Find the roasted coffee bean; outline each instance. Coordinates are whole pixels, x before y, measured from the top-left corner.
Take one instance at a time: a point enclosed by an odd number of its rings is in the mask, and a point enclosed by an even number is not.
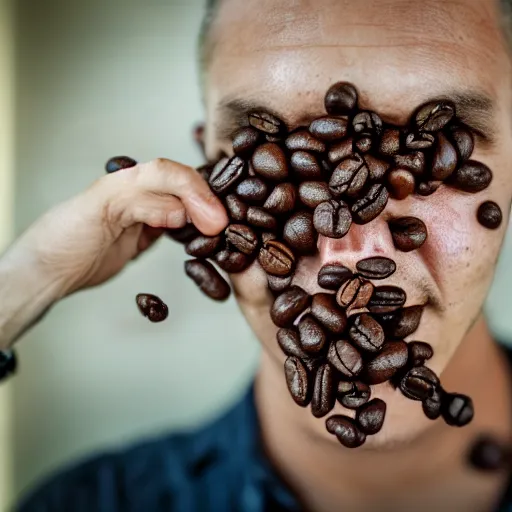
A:
[[[309,129],[312,135],[321,140],[329,142],[341,139],[347,135],[348,123],[345,118],[327,117],[323,117],[315,120],[310,124]]]
[[[409,252],[418,249],[425,243],[428,235],[426,225],[419,219],[415,217],[400,217],[389,222],[389,226],[395,247],[403,252]]]
[[[383,131],[379,146],[379,153],[385,156],[391,157],[398,154],[400,150],[401,142],[401,137],[400,130],[395,128],[387,128]]]
[[[350,228],[352,223],[352,216],[346,203],[342,201],[331,200],[321,203],[315,210],[313,220],[314,226],[318,233],[327,237],[338,239],[346,235]]]
[[[407,344],[402,341],[392,341],[384,344],[381,352],[368,362],[362,375],[362,378],[367,384],[374,385],[382,383],[390,379],[402,368],[407,364],[408,355]]]
[[[366,435],[360,431],[356,425],[354,420],[349,417],[340,415],[336,415],[329,417],[326,421],[326,427],[329,433],[335,435],[340,443],[347,448],[357,448],[364,444],[366,439]]]
[[[251,126],[262,132],[266,134],[273,135],[280,135],[286,131],[286,127],[282,121],[276,117],[266,112],[254,112],[249,115],[249,122]]]
[[[433,179],[442,181],[448,178],[453,173],[457,166],[458,162],[458,156],[455,148],[443,133],[441,132],[437,134],[437,144],[432,161],[432,169],[431,174]]]
[[[315,381],[311,403],[311,413],[317,418],[325,417],[334,407],[336,401],[337,381],[333,368],[327,364],[323,364],[318,369],[316,373]]]
[[[360,112],[355,115],[352,122],[353,128],[355,133],[362,135],[366,135],[372,137],[380,136],[383,127],[381,118],[374,112]]]
[[[299,358],[291,356],[287,358],[284,366],[287,385],[293,399],[300,407],[306,407],[309,403],[311,399],[311,387],[309,383],[309,378],[307,370]]]
[[[384,314],[375,314],[374,316],[384,329],[387,338],[399,339],[403,339],[412,334],[418,329],[421,319],[423,311],[423,306],[410,306],[412,307],[403,308],[393,312]]]
[[[375,181],[382,181],[384,178],[391,165],[389,162],[376,158],[368,154],[363,157],[366,164],[368,168],[370,180]]]
[[[405,155],[397,155],[394,157],[395,169],[401,169],[406,170],[410,172],[415,176],[421,176],[425,170],[425,166],[426,162],[424,153],[418,151]]]
[[[158,297],[154,295],[150,294],[141,294],[136,295],[136,302],[139,309],[143,316],[147,317],[150,321],[155,323],[160,322],[166,319],[168,315],[168,308],[166,304]]]
[[[467,425],[473,419],[474,411],[472,399],[466,395],[454,393],[446,393],[442,395],[441,404],[441,413],[446,423],[451,426],[461,427]]]
[[[456,148],[461,161],[469,160],[474,150],[474,138],[471,131],[459,125],[455,125],[449,128],[449,132]]]
[[[339,289],[336,296],[337,303],[342,307],[348,309],[358,309],[366,307],[366,306],[370,300],[373,293],[374,287],[372,283],[364,280],[359,277],[355,277],[349,281],[346,281]]]
[[[426,360],[432,359],[433,354],[433,350],[431,346],[427,343],[418,341],[415,341],[408,343],[409,362],[415,366],[422,366]]]
[[[173,229],[167,229],[166,234],[171,238],[179,243],[186,244],[201,235],[201,233],[194,225],[190,223],[181,228]]]
[[[327,340],[326,334],[321,326],[311,314],[306,314],[300,319],[298,326],[301,344],[302,348],[308,353],[313,354],[317,354],[325,347]]]
[[[371,136],[362,136],[355,141],[354,145],[358,152],[363,153],[363,154],[368,152],[372,149],[373,145],[373,140]]]
[[[492,201],[486,201],[479,206],[477,213],[477,218],[479,223],[483,226],[487,228],[492,230],[497,229],[501,226],[503,218],[501,209],[498,204]]]
[[[308,130],[303,129],[290,134],[287,138],[285,142],[287,149],[291,151],[306,151],[310,152],[323,153],[326,151],[326,147],[325,143],[315,138]]]
[[[302,203],[311,209],[315,209],[320,204],[333,198],[333,197],[326,182],[318,181],[307,181],[301,183],[299,186],[299,197]]]
[[[480,162],[470,160],[466,162],[452,174],[450,183],[455,187],[466,192],[475,193],[479,192],[487,188],[491,183],[493,176],[492,171],[484,164]]]
[[[266,133],[265,138],[268,142],[279,142],[283,139],[282,138],[281,136],[276,136],[268,134],[267,135]]]
[[[386,403],[382,400],[377,398],[370,401],[359,409],[356,415],[356,422],[359,429],[367,435],[376,435],[381,429],[384,422],[386,411]]]
[[[292,326],[297,317],[309,307],[312,298],[301,288],[297,286],[293,286],[277,297],[272,306],[271,311],[271,318],[275,325],[279,327],[288,327]]]
[[[349,409],[358,409],[369,401],[371,394],[371,390],[368,385],[360,381],[351,382],[341,381],[338,385],[338,393],[337,398],[340,404]]]
[[[293,272],[295,264],[295,256],[291,250],[283,243],[276,240],[270,240],[265,242],[258,256],[258,260],[263,269],[269,274],[283,277],[288,276]]]
[[[352,271],[343,265],[337,264],[325,264],[320,270],[317,277],[318,285],[324,289],[335,290],[337,291],[342,285],[344,283],[353,277]]]
[[[349,337],[351,342],[357,347],[369,353],[376,353],[381,349],[385,341],[384,330],[374,318],[367,314],[363,313],[355,316],[352,321],[352,324],[349,330]]]
[[[300,180],[316,180],[322,178],[322,167],[314,155],[305,151],[295,151],[291,157],[290,162],[295,174]]]
[[[387,178],[388,184],[388,189],[394,199],[402,200],[413,194],[415,190],[415,179],[412,173],[409,171],[401,169],[395,169],[390,172]]]
[[[331,176],[329,183],[329,188],[333,195],[338,197],[344,194],[354,197],[358,195],[364,187],[369,176],[369,172],[365,162],[360,155],[353,155],[342,161],[336,168]]]
[[[211,263],[207,261],[195,259],[197,260],[189,260],[185,262],[185,271],[188,277],[192,279],[204,294],[217,301],[225,301],[229,296],[231,291],[228,284]]]
[[[196,258],[208,258],[214,254],[218,251],[224,239],[220,236],[211,237],[203,235],[201,235],[196,238],[188,243],[185,248],[187,254]]]
[[[396,310],[404,305],[407,299],[406,292],[401,288],[394,286],[380,286],[375,288],[367,307],[372,313],[389,313]]]
[[[342,374],[346,377],[353,378],[359,374],[363,368],[363,360],[361,355],[357,349],[348,342],[344,340],[340,340],[332,343],[329,349],[327,357],[328,361]]]
[[[270,275],[267,275],[268,285],[271,291],[280,293],[284,291],[290,287],[292,282],[293,276],[282,277]]]
[[[277,236],[275,233],[271,232],[265,232],[261,234],[261,239],[263,244],[271,240],[277,240]]]
[[[247,158],[251,156],[253,152],[256,148],[260,140],[261,132],[252,127],[243,127],[236,132],[233,137],[232,141],[232,145],[234,153],[239,156],[243,158]]]
[[[424,366],[419,366],[409,370],[401,380],[400,385],[400,389],[403,395],[412,400],[424,401],[432,396],[435,390],[440,384],[439,379],[432,370]]]
[[[241,222],[246,220],[248,207],[239,197],[234,194],[229,194],[231,195],[226,196],[226,207],[228,211],[230,217],[233,221],[237,222]]]
[[[291,212],[295,206],[297,194],[295,186],[290,183],[282,183],[277,185],[264,203],[264,209],[273,214],[281,214]]]
[[[313,215],[309,212],[298,212],[289,218],[284,227],[283,232],[283,236],[284,240],[289,246],[300,254],[310,254],[315,252],[317,248],[317,234],[314,228],[313,221]]]
[[[231,224],[225,231],[226,238],[237,250],[247,255],[252,255],[257,250],[259,242],[257,234],[249,227],[241,224]]]
[[[436,192],[438,190],[442,183],[441,181],[429,181],[427,182],[423,182],[418,184],[417,190],[418,194],[422,196],[429,196]]]
[[[353,154],[353,138],[346,138],[341,141],[334,144],[330,147],[328,154],[328,159],[331,164],[336,164],[342,160]]]
[[[371,187],[366,195],[352,206],[351,210],[354,222],[361,224],[365,224],[375,219],[385,208],[387,204],[389,196],[388,192],[385,186],[381,184],[376,184]]]
[[[238,273],[248,268],[252,261],[248,256],[240,252],[231,250],[230,249],[226,249],[217,253],[214,258],[218,266],[223,270],[228,273]]]
[[[510,464],[511,457],[510,448],[490,435],[481,435],[473,444],[468,455],[468,460],[472,467],[478,470],[493,472],[508,468]]]
[[[252,156],[252,165],[255,172],[265,179],[272,181],[285,181],[288,175],[288,163],[284,152],[279,145],[272,143],[266,143],[257,147]]]
[[[432,420],[436,420],[441,415],[442,397],[444,393],[441,388],[439,388],[434,390],[432,396],[423,401],[422,406],[424,412],[427,417]]]
[[[452,102],[443,100],[439,101],[433,101],[423,105],[419,108],[417,110],[414,116],[414,121],[417,128],[422,131],[433,132],[442,130],[455,116],[455,107]]]
[[[250,206],[247,211],[247,222],[252,225],[261,228],[269,230],[275,230],[277,227],[277,222],[274,216],[262,208]]]
[[[244,201],[249,204],[256,205],[262,204],[268,196],[268,188],[266,183],[258,177],[251,177],[242,181],[237,185],[236,190],[237,195]]]
[[[417,133],[413,132],[407,135],[405,143],[406,148],[410,150],[423,150],[431,148],[435,142],[435,138],[432,134],[424,132]]]
[[[280,328],[277,333],[277,340],[279,345],[282,350],[287,356],[291,356],[296,357],[302,360],[309,358],[309,355],[302,349],[298,332],[294,329]]]
[[[340,334],[344,332],[347,326],[347,317],[345,312],[337,306],[335,294],[319,293],[314,295],[312,300],[311,313],[320,323],[330,331],[337,334]]]
[[[396,263],[392,260],[385,257],[371,257],[359,261],[356,265],[357,271],[364,277],[370,279],[384,279],[394,274],[396,270]]]
[[[238,156],[235,156],[230,159],[225,158],[219,161],[214,168],[210,176],[209,183],[214,192],[221,194],[228,191],[231,188],[239,181],[243,178],[247,171],[247,163]]]
[[[108,160],[105,166],[106,173],[113,173],[123,169],[131,168],[137,165],[137,162],[133,159],[129,157],[125,156],[117,156],[119,157],[114,157]]]
[[[324,100],[325,108],[328,114],[336,116],[341,115],[347,115],[354,111],[357,107],[358,95],[357,91],[352,84],[344,82],[338,82],[330,87],[327,92]]]

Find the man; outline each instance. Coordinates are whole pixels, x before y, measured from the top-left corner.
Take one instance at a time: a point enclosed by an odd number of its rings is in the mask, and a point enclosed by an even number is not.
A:
[[[168,437],[123,453],[102,456],[59,475],[26,500],[19,510],[71,511],[170,510],[188,511],[335,510],[366,511],[453,510],[496,511],[507,491],[507,475],[502,472],[484,476],[466,467],[466,452],[477,435],[486,431],[506,440],[510,436],[512,404],[510,368],[504,351],[493,341],[481,311],[508,223],[495,231],[483,230],[475,220],[476,197],[442,186],[435,195],[388,202],[384,215],[364,226],[355,226],[340,241],[320,237],[318,255],[301,261],[295,282],[314,292],[317,271],[326,262],[339,260],[353,268],[358,260],[376,254],[393,255],[398,267],[394,282],[406,285],[409,304],[425,304],[424,318],[416,336],[431,343],[436,353],[428,365],[442,377],[443,386],[472,396],[476,413],[473,422],[462,430],[425,419],[419,406],[388,386],[377,387],[374,394],[388,402],[388,412],[383,430],[356,450],[343,449],[325,430],[324,423],[294,406],[283,377],[283,357],[275,341],[276,329],[268,318],[272,298],[258,264],[231,278],[242,310],[264,347],[254,390],[224,418],[194,434]],[[504,20],[506,5],[495,0],[440,1],[436,0],[314,0],[223,0],[210,7],[203,40],[203,70],[206,113],[205,148],[210,160],[222,152],[231,154],[230,135],[256,107],[280,116],[291,130],[322,114],[324,93],[332,83],[342,80],[355,83],[365,106],[380,113],[389,123],[404,124],[417,106],[435,97],[452,98],[463,121],[478,133],[474,157],[493,169],[494,179],[484,197],[497,202],[508,215],[512,193],[508,165],[512,156],[512,74]],[[0,297],[4,297],[0,318],[0,348],[7,349],[51,304],[78,290],[105,282],[154,242],[165,228],[179,228],[188,218],[206,235],[217,235],[229,221],[221,204],[195,170],[163,158],[103,177],[83,194],[51,210],[28,230],[0,260]],[[429,241],[419,252],[407,256],[394,249],[386,218],[416,214],[429,225]],[[503,510],[512,503],[504,498]]]

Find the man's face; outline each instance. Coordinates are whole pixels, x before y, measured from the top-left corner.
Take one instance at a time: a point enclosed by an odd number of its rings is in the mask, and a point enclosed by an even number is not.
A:
[[[385,256],[397,262],[397,273],[381,283],[399,286],[407,292],[407,305],[425,305],[422,322],[413,339],[431,343],[436,354],[428,365],[439,375],[446,368],[465,335],[479,315],[491,281],[507,221],[496,232],[485,229],[476,221],[476,208],[485,200],[497,201],[508,219],[512,188],[509,165],[512,157],[511,113],[512,109],[510,64],[499,26],[499,13],[492,0],[467,0],[457,3],[434,0],[223,0],[213,34],[214,45],[207,72],[207,150],[210,158],[222,150],[231,155],[230,136],[236,128],[247,123],[243,108],[268,110],[283,119],[290,130],[324,114],[323,98],[329,86],[338,81],[352,82],[360,92],[360,107],[376,111],[386,122],[403,125],[419,105],[435,98],[453,98],[460,118],[478,133],[473,159],[483,162],[493,170],[494,178],[490,187],[480,194],[468,194],[444,185],[433,195],[425,198],[416,194],[401,201],[391,199],[382,215],[367,225],[353,227],[343,239],[335,240],[320,236],[317,255],[301,260],[294,281],[311,293],[320,291],[315,281],[318,271],[324,264],[335,262],[354,268],[357,261],[371,256]],[[274,363],[282,366],[284,359],[275,341],[276,330],[267,314],[271,299],[266,289],[266,278],[256,267],[233,280],[241,307]],[[420,249],[409,253],[400,252],[394,246],[388,224],[389,219],[411,215],[422,219],[428,227],[428,240]],[[384,397],[390,407],[404,399],[386,383],[373,395]],[[319,432],[324,430],[323,421],[317,421]]]

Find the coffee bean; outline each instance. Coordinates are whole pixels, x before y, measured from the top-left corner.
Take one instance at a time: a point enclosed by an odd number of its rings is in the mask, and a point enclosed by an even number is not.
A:
[[[273,135],[279,135],[285,132],[286,128],[284,124],[281,120],[274,116],[266,112],[254,112],[249,115],[249,122],[251,126],[262,132],[266,134]]]
[[[422,406],[424,412],[427,417],[432,420],[436,420],[441,415],[442,397],[444,393],[441,388],[439,388],[434,390],[432,396],[423,401]]]
[[[362,157],[358,155],[354,155],[342,161],[336,168],[331,176],[329,183],[329,188],[334,196],[338,197],[344,194],[354,197],[358,195],[365,185],[369,175],[368,169]]]
[[[301,183],[299,186],[299,197],[302,203],[311,209],[315,209],[321,203],[332,199],[332,195],[326,182],[318,181],[307,181]]]
[[[117,156],[119,157],[114,157],[108,160],[105,166],[106,173],[113,173],[123,169],[131,168],[137,165],[137,162],[133,159],[129,157],[125,156]]]
[[[154,295],[150,294],[141,294],[136,295],[136,302],[139,309],[143,316],[147,317],[150,321],[155,323],[160,322],[166,319],[168,315],[168,308],[166,304],[158,297]]]
[[[252,261],[248,256],[240,252],[231,250],[229,249],[225,249],[216,254],[214,259],[218,266],[223,270],[228,273],[238,273],[248,268]]]
[[[479,223],[483,226],[487,228],[492,230],[497,229],[501,226],[503,218],[502,212],[498,204],[492,201],[486,201],[479,206],[477,213],[477,218]]]
[[[258,237],[254,231],[250,227],[239,224],[231,224],[225,231],[226,238],[237,250],[247,255],[252,255],[257,250],[259,242]]]
[[[252,156],[252,165],[255,172],[265,179],[272,181],[284,181],[288,175],[288,163],[284,151],[276,143],[266,143],[257,147]]]
[[[315,252],[317,248],[317,234],[314,228],[313,221],[313,215],[308,212],[298,212],[291,216],[286,223],[283,230],[283,236],[284,240],[289,246],[300,254],[311,254]]]
[[[282,141],[282,137],[280,136],[276,136],[268,134],[266,134],[265,137],[266,141],[271,142],[278,142]]]
[[[322,203],[316,207],[314,214],[313,221],[315,229],[321,234],[327,237],[338,239],[346,235],[350,228],[352,221],[352,216],[346,203],[342,201],[331,200]]]
[[[361,355],[355,347],[345,340],[340,340],[332,343],[329,349],[327,357],[328,361],[343,375],[349,378],[353,378],[359,374],[363,368],[363,360]]]
[[[389,222],[389,226],[395,247],[401,251],[408,252],[418,249],[426,242],[428,234],[426,226],[420,219],[413,217],[400,217]]]
[[[293,276],[282,277],[270,275],[267,275],[268,285],[271,291],[280,293],[284,291],[290,287],[292,282]]]
[[[264,203],[264,209],[273,214],[280,214],[287,213],[294,210],[297,194],[295,186],[290,183],[282,183],[277,185]]]
[[[347,309],[358,309],[366,307],[372,296],[374,288],[373,284],[358,277],[357,277],[345,282],[339,289],[336,296],[337,303],[342,307]]]
[[[461,427],[467,425],[473,419],[474,413],[473,403],[471,398],[465,395],[453,393],[446,393],[442,395],[441,404],[441,413],[446,423],[451,426]]]
[[[273,232],[263,232],[261,235],[262,244],[264,244],[271,240],[277,240],[277,235]]]
[[[251,156],[253,152],[256,148],[260,140],[261,132],[252,127],[243,127],[236,132],[233,137],[232,141],[232,145],[234,153],[239,156],[243,158],[247,158]]]
[[[400,169],[406,170],[410,172],[415,176],[421,176],[425,169],[426,162],[424,153],[418,151],[404,155],[396,155],[394,158],[395,168]]]
[[[369,353],[376,353],[381,349],[385,341],[384,331],[377,321],[368,314],[363,313],[355,316],[352,321],[352,324],[349,330],[349,337],[351,342],[357,347]]]
[[[402,368],[407,364],[408,352],[406,343],[402,341],[392,341],[384,344],[381,352],[368,362],[363,373],[362,378],[367,384],[374,385],[385,382],[390,379]]]
[[[338,290],[342,284],[353,277],[353,273],[345,266],[338,264],[326,264],[319,271],[317,280],[320,287],[331,290]]]
[[[396,310],[404,305],[407,299],[406,292],[401,288],[394,286],[380,286],[375,288],[367,307],[372,313],[389,313]]]
[[[329,433],[335,435],[340,443],[347,448],[357,448],[364,444],[366,438],[365,434],[360,431],[356,425],[354,420],[349,417],[340,415],[330,416],[326,421],[326,427]]]
[[[256,205],[262,204],[268,196],[268,188],[266,183],[259,178],[251,177],[240,182],[236,188],[236,193],[241,199],[249,204]]]
[[[484,164],[480,162],[470,160],[466,162],[452,174],[450,182],[455,187],[466,192],[475,193],[479,192],[487,188],[491,183],[493,176],[492,171]]]
[[[384,185],[380,184],[376,184],[371,187],[366,195],[352,206],[351,210],[354,222],[361,224],[365,224],[375,219],[385,208],[387,204],[389,196],[388,192]]]
[[[313,316],[310,314],[306,314],[300,319],[298,326],[302,348],[308,353],[315,354],[319,353],[325,346],[327,339],[326,335],[323,329]]]
[[[372,149],[373,145],[373,140],[371,136],[364,136],[360,137],[356,140],[354,145],[357,151],[361,153],[366,153],[370,151]]]
[[[380,136],[382,132],[382,121],[378,115],[374,112],[360,112],[355,115],[352,122],[353,128],[355,133],[372,137]]]
[[[414,121],[417,128],[421,131],[434,132],[442,130],[455,116],[455,107],[452,102],[442,100],[440,101],[433,101],[425,104],[418,108],[414,116]]]
[[[326,147],[325,143],[317,139],[308,131],[304,129],[302,129],[289,135],[286,140],[285,144],[288,150],[293,151],[306,151],[310,152],[323,153],[326,151]]]
[[[171,238],[179,243],[186,244],[201,235],[201,233],[192,223],[186,224],[183,228],[171,229],[166,229],[166,234]]]
[[[290,162],[296,176],[301,180],[314,180],[322,178],[322,168],[318,161],[313,154],[303,151],[295,151],[291,157]]]
[[[296,357],[302,360],[304,359],[308,359],[309,355],[302,349],[298,332],[294,329],[280,328],[277,333],[277,340],[279,345],[281,349],[287,356],[291,356]]]
[[[262,208],[250,206],[247,211],[247,222],[252,225],[261,228],[269,230],[275,230],[277,227],[277,222],[274,216]]]
[[[357,271],[364,277],[370,279],[384,279],[394,274],[396,270],[396,263],[392,260],[385,257],[371,257],[359,261],[356,265]]]
[[[435,138],[432,134],[424,132],[417,133],[413,132],[407,135],[405,143],[406,148],[410,150],[422,150],[429,149],[433,146],[435,142]]]
[[[429,196],[436,192],[438,190],[442,183],[441,181],[429,181],[427,182],[423,182],[418,184],[417,190],[418,194],[422,196]]]
[[[310,124],[309,129],[312,135],[323,141],[329,142],[341,139],[347,135],[348,123],[345,118],[323,117],[315,120]]]
[[[409,362],[416,366],[423,366],[424,362],[432,358],[433,356],[433,350],[431,346],[427,343],[418,341],[415,341],[408,343]]]
[[[363,156],[363,158],[368,168],[370,180],[375,181],[382,181],[384,178],[391,165],[389,162],[376,158],[369,154]]]
[[[353,154],[353,138],[346,138],[341,141],[334,144],[330,147],[328,154],[328,159],[331,164],[336,164],[342,160]]]
[[[510,464],[511,455],[510,448],[493,437],[486,435],[481,435],[473,444],[468,455],[468,460],[472,467],[479,470],[493,472],[508,468]]]
[[[455,148],[443,133],[441,132],[437,134],[437,145],[433,157],[431,174],[433,179],[442,181],[448,178],[453,173],[457,166],[458,162],[458,156]]]
[[[336,116],[339,115],[348,115],[357,108],[358,92],[352,84],[344,82],[338,82],[330,87],[327,92],[324,100],[325,108],[328,114]]]
[[[400,150],[401,142],[401,137],[400,130],[395,128],[387,128],[383,131],[379,146],[379,153],[385,156],[391,157],[398,154]]]
[[[432,370],[424,366],[419,366],[409,370],[401,380],[400,385],[400,389],[403,395],[412,400],[424,401],[432,396],[435,390],[440,384],[439,379]]]
[[[283,243],[275,240],[268,240],[263,246],[259,253],[258,260],[263,269],[269,274],[283,277],[288,276],[293,272],[295,264],[295,256],[291,250]]]
[[[334,407],[336,400],[337,381],[334,370],[327,364],[323,364],[317,370],[311,403],[311,413],[317,418],[325,417]]]
[[[412,173],[406,170],[400,169],[396,169],[391,171],[387,178],[388,184],[388,189],[394,199],[402,200],[413,194],[415,190],[415,179]]]
[[[378,314],[372,315],[377,319],[384,329],[387,338],[399,339],[403,339],[412,334],[418,329],[421,319],[423,311],[423,306],[410,306],[412,307],[403,308],[393,312],[384,314]]]
[[[214,254],[218,251],[223,240],[221,236],[210,237],[201,235],[196,238],[188,243],[185,248],[187,254],[196,258],[208,258]]]
[[[239,197],[234,194],[229,194],[225,200],[227,209],[230,217],[233,221],[238,222],[242,222],[246,220],[248,207]]]
[[[338,393],[337,398],[340,404],[349,409],[357,409],[369,401],[371,394],[371,390],[368,385],[360,381],[351,382],[341,381],[338,385]]]
[[[458,152],[459,158],[463,161],[469,160],[474,150],[474,138],[471,131],[459,125],[455,125],[450,127],[449,131],[452,140]]]
[[[291,327],[298,316],[309,307],[312,298],[301,288],[297,286],[292,286],[276,298],[271,309],[271,318],[275,325],[279,327]]]
[[[219,161],[214,168],[210,176],[209,183],[214,192],[221,194],[228,191],[239,181],[243,178],[247,171],[247,163],[238,156],[235,156],[230,159],[225,158]]]
[[[311,392],[308,373],[304,365],[299,358],[291,356],[287,358],[284,366],[287,385],[293,399],[300,407],[306,407],[309,403],[311,399]]]
[[[189,260],[185,262],[185,272],[196,284],[202,292],[211,298],[218,301],[225,301],[229,296],[231,291],[228,284],[211,263],[207,261],[195,259],[197,260]]]
[[[368,435],[376,435],[381,429],[384,422],[386,411],[386,404],[383,400],[376,398],[364,405],[357,411],[356,420],[357,425],[362,432]]]
[[[312,315],[324,326],[330,331],[337,334],[341,334],[345,331],[347,324],[347,317],[345,312],[338,307],[334,294],[319,293],[313,296],[311,310]]]

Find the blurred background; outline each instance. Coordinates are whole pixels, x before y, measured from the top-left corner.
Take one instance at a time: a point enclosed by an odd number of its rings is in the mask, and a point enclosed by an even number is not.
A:
[[[8,501],[52,471],[92,452],[113,448],[174,429],[199,425],[219,414],[246,390],[255,368],[259,348],[233,302],[219,306],[203,297],[183,274],[184,250],[165,239],[154,249],[107,286],[78,294],[57,305],[44,321],[26,335],[18,347],[22,370],[14,380],[0,388],[0,510],[4,510]],[[81,191],[102,174],[105,161],[115,154],[127,154],[142,162],[162,155],[194,166],[203,162],[190,134],[202,115],[196,63],[196,42],[205,0],[87,0],[47,0],[43,2],[24,0],[0,0],[0,249],[51,206]],[[512,340],[510,306],[512,283],[512,236],[508,236],[488,306],[493,329],[499,338]],[[170,318],[162,324],[151,324],[138,313],[133,297],[140,292],[156,293],[170,306]]]

